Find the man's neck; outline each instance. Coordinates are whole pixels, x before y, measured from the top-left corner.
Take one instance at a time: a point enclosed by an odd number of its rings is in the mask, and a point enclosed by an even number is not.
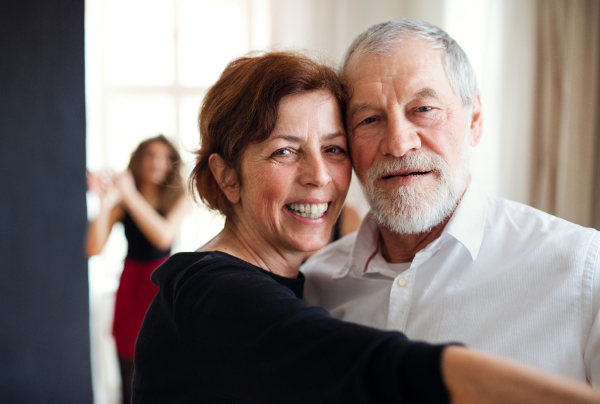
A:
[[[379,229],[381,234],[381,252],[386,261],[392,263],[400,263],[411,262],[417,253],[441,235],[447,223],[451,216],[449,216],[441,223],[434,227],[431,231],[417,234],[399,234],[391,231],[383,225],[379,225]]]

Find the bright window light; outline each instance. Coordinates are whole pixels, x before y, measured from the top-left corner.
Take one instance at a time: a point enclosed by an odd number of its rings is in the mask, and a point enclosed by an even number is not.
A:
[[[107,43],[105,60],[106,66],[107,79],[110,84],[123,85],[172,85],[175,79],[174,11],[174,4],[168,0],[114,0],[109,3],[108,12],[106,38]]]
[[[242,1],[204,1],[182,0],[178,10],[179,79],[183,86],[194,86],[207,87],[216,81],[227,64],[233,59],[243,55],[249,51],[249,37],[247,12]]]

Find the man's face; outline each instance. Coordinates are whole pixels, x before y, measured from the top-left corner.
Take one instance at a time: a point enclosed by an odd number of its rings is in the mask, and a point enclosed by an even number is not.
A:
[[[470,147],[478,143],[481,133],[481,106],[477,95],[472,108],[463,108],[460,98],[454,92],[445,73],[444,51],[431,49],[429,43],[420,39],[407,39],[385,55],[364,55],[352,61],[345,71],[353,93],[348,108],[348,129],[351,153],[355,170],[380,223],[400,234],[413,234],[425,232],[443,221],[453,210],[468,184]]]

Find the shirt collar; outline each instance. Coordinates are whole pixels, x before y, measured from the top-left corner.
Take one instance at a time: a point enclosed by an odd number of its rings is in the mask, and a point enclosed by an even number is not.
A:
[[[333,275],[334,278],[340,278],[346,276],[351,269],[354,272],[358,275],[362,275],[369,263],[376,255],[380,255],[379,246],[380,231],[372,212],[369,212],[362,221],[358,229],[355,241],[352,250],[350,264],[352,265],[345,266],[338,272]]]
[[[477,184],[472,179],[454,213],[445,228],[441,237],[447,234],[453,237],[469,251],[471,258],[475,260],[480,249],[483,237],[487,207],[486,198]],[[367,272],[369,265],[373,260],[380,261],[381,252],[379,246],[380,232],[375,218],[372,212],[369,212],[360,224],[351,254],[350,265],[345,265],[337,272],[333,274],[333,278],[341,278],[345,276],[352,270],[356,275],[360,276]]]
[[[461,200],[455,211],[445,228],[443,232],[452,236],[464,246],[469,252],[473,261],[477,258],[483,238],[487,211],[487,199],[478,185],[471,178],[471,182]]]

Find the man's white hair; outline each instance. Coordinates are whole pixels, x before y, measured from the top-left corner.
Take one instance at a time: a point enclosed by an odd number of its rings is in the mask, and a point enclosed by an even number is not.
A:
[[[368,54],[380,55],[388,53],[394,45],[398,44],[409,37],[424,39],[430,43],[432,49],[441,49],[445,51],[445,70],[452,88],[465,107],[472,106],[477,88],[476,76],[473,68],[464,51],[446,32],[436,26],[423,21],[400,18],[386,21],[372,26],[357,37],[347,51],[339,68],[343,75],[352,59]]]

